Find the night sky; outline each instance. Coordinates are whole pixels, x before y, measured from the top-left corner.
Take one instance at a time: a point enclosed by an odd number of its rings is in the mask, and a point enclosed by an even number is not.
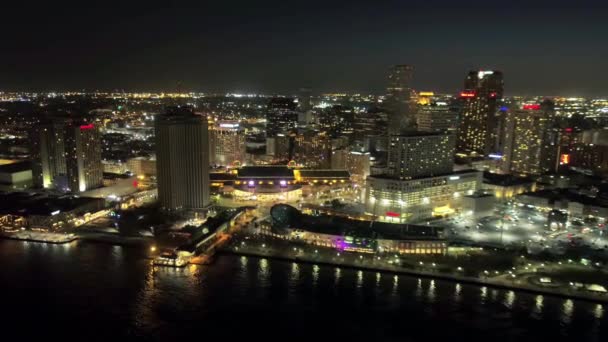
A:
[[[505,74],[506,93],[512,95],[569,95],[608,96],[608,6],[599,1],[367,1],[214,1],[212,5],[157,7],[150,1],[139,6],[119,4],[99,8],[63,6],[57,1],[44,4],[4,5],[0,26],[2,38],[0,53],[0,90],[141,90],[248,91],[293,93],[303,86],[310,86],[316,91],[342,91],[383,92],[388,67],[393,64],[412,64],[416,68],[413,85],[416,89],[455,92],[460,89],[467,71],[483,68],[502,70]]]

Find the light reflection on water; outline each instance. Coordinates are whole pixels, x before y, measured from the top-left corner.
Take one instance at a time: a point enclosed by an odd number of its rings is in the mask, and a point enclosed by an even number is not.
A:
[[[594,310],[594,314],[595,318],[599,319],[603,318],[604,310],[603,305],[601,304],[597,304]]]
[[[460,283],[456,283],[454,293],[454,301],[458,303],[462,300],[462,294],[461,296],[462,291],[462,287]]]
[[[505,296],[503,303],[507,308],[512,309],[516,298],[515,292],[513,291],[508,291]]]
[[[276,320],[289,332],[301,325],[290,323],[305,318],[311,325],[337,321],[339,326],[349,327],[360,322],[370,322],[364,330],[340,330],[341,334],[357,338],[362,331],[373,333],[391,330],[404,335],[393,340],[415,340],[407,331],[414,331],[431,339],[445,330],[454,336],[500,330],[495,340],[518,340],[523,329],[537,340],[562,340],[580,336],[579,340],[594,339],[599,341],[608,324],[604,305],[560,299],[553,297],[444,281],[378,273],[249,257],[219,256],[213,265],[178,268],[152,266],[150,261],[133,256],[133,249],[100,245],[82,244],[65,252],[65,248],[46,248],[35,245],[16,244],[10,251],[6,243],[0,242],[1,278],[12,281],[0,283],[0,290],[13,295],[20,303],[20,307],[33,307],[37,303],[47,303],[51,294],[53,302],[62,301],[60,306],[38,305],[45,317],[60,316],[87,318],[79,324],[89,328],[106,319],[104,329],[122,336],[124,330],[139,336],[155,336],[160,332],[172,338],[173,322],[179,321],[179,328],[198,333],[202,324],[209,326],[231,319],[231,312],[241,312],[239,323],[260,326]],[[45,281],[45,291],[17,291],[31,280],[23,270],[33,266]],[[431,322],[436,318],[440,318],[444,329],[429,329],[425,322]],[[409,321],[408,329],[391,329],[405,320]],[[106,320],[111,314],[117,317],[113,323]],[[96,303],[88,303],[82,298],[94,298]],[[91,309],[98,301],[100,309]]]
[[[538,315],[542,314],[544,298],[542,295],[537,295],[535,298],[535,304],[533,312]]]
[[[563,323],[567,323],[567,324],[571,323],[571,320],[574,309],[574,302],[570,299],[568,299],[564,301],[562,311],[561,319]]]
[[[431,280],[429,286],[427,294],[427,297],[430,303],[435,302],[436,296],[435,290],[436,292],[435,284],[435,280]]]

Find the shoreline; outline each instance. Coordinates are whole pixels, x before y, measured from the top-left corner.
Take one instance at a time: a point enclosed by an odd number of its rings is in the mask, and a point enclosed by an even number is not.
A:
[[[22,236],[16,235],[12,233],[6,233],[4,232],[0,234],[0,239],[38,243],[42,243],[55,244],[57,245],[70,243],[74,241],[79,240],[79,236],[76,235],[72,236],[61,236],[62,238],[61,240],[57,240],[45,239],[43,234],[51,234],[49,233],[34,233],[40,236],[32,236],[31,232],[27,232],[28,236]]]
[[[339,263],[303,257],[293,257],[271,253],[264,253],[253,251],[237,251],[230,249],[221,249],[216,252],[222,254],[244,256],[260,258],[267,258],[282,261],[312,264],[350,269],[399,275],[413,276],[461,283],[478,286],[483,286],[505,290],[512,290],[534,294],[538,294],[567,299],[572,299],[595,303],[608,303],[608,296],[600,294],[596,295],[579,293],[565,293],[562,291],[555,291],[550,289],[512,284],[489,280],[470,277],[452,275],[444,273],[436,273],[406,269],[393,269],[386,267],[373,267],[348,263]]]

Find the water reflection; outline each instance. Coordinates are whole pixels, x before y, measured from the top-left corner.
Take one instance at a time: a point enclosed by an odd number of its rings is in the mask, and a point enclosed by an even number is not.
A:
[[[246,271],[247,270],[248,258],[246,256],[242,256],[239,258],[240,266],[242,271]]]
[[[484,304],[487,297],[487,287],[484,286],[480,288],[481,293],[480,294],[482,304],[483,302]]]
[[[357,285],[356,283],[357,288],[361,288],[363,284],[363,273],[360,269],[357,273]]]
[[[504,299],[503,304],[508,308],[512,310],[515,299],[515,292],[513,291],[508,291],[505,296],[505,301]]]
[[[598,320],[602,318],[604,313],[604,309],[602,304],[597,304],[594,310],[594,315]]]
[[[434,302],[436,298],[436,295],[435,280],[431,280],[429,286],[427,294],[427,297],[430,302]]]
[[[460,302],[462,298],[461,294],[462,292],[462,287],[460,283],[455,284],[454,299],[456,302]]]
[[[380,285],[381,275],[378,271],[376,274],[376,286],[378,287]]]
[[[335,281],[334,283],[336,287],[339,283],[341,276],[341,272],[340,268],[336,268],[335,271]]]
[[[422,295],[422,281],[419,277],[417,280],[416,292],[415,293],[416,298],[421,299]]]
[[[568,299],[566,301],[565,299],[562,309],[562,313],[561,317],[562,322],[566,323],[570,323],[571,321],[572,316],[574,308],[574,304],[572,300]]]
[[[313,286],[316,287],[319,277],[319,266],[317,265],[313,265]]]
[[[296,284],[299,278],[300,268],[300,267],[296,262],[292,263],[292,264],[290,276],[290,281],[292,284]]]
[[[539,315],[542,314],[544,298],[542,295],[537,295],[535,298],[535,306],[533,311],[534,313]]]

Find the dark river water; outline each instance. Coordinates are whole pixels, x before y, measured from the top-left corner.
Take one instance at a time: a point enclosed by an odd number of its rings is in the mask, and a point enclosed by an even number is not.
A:
[[[437,340],[546,341],[566,340],[589,341],[608,341],[608,306],[585,302],[413,277],[393,275],[238,256],[219,256],[212,266],[191,266],[181,269],[152,267],[141,249],[82,242],[59,246],[0,240],[0,303],[3,341],[42,339],[49,341],[94,340],[154,340],[171,341],[181,338],[200,341],[221,338],[231,341],[304,340],[433,341]]]

